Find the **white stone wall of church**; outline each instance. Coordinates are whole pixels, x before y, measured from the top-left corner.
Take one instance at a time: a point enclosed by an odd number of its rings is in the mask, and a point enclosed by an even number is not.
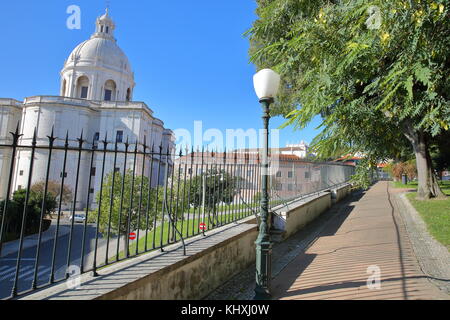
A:
[[[21,119],[21,115],[22,111],[20,107],[18,107],[18,102],[10,99],[1,99],[0,104],[0,144],[10,145],[13,141],[10,132],[15,132],[16,129]],[[7,184],[9,177],[11,165],[12,148],[4,147],[0,147],[0,175],[2,180],[0,184],[0,199],[4,199],[6,195],[7,189]]]
[[[66,69],[62,72],[61,82],[63,83],[65,78],[68,88],[66,95],[75,98],[81,98],[77,89],[78,79],[83,76],[88,78],[89,80],[88,100],[93,100],[100,101],[104,100],[104,95],[105,83],[109,80],[115,81],[116,86],[116,90],[115,94],[112,98],[113,101],[126,101],[127,90],[129,87],[132,94],[133,90],[133,79],[127,77],[122,73],[110,69],[88,66],[77,66],[75,73],[72,68]]]

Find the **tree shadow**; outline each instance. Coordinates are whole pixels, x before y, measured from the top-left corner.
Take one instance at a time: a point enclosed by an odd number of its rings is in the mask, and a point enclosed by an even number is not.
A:
[[[324,213],[290,238],[296,238],[296,241],[301,243],[305,241],[308,242],[302,252],[294,258],[300,263],[295,265],[296,270],[295,274],[287,274],[286,269],[292,261],[287,264],[279,273],[284,272],[283,276],[284,280],[277,288],[274,288],[274,296],[287,291],[304,271],[314,260],[318,256],[315,254],[306,254],[305,252],[310,245],[316,240],[320,238],[335,235],[341,226],[352,212],[354,208],[353,202],[357,202],[364,196],[366,192],[362,190],[359,190],[337,203]],[[316,234],[315,237],[311,238],[311,234]],[[325,228],[322,226],[326,224]]]

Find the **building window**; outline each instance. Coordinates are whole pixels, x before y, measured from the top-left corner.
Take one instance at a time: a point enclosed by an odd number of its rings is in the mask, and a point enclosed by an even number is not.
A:
[[[292,184],[288,184],[288,191],[293,191],[293,185]]]
[[[278,191],[282,191],[282,184],[281,183],[277,183],[276,186],[276,190]]]
[[[104,100],[107,101],[111,101],[112,97],[112,90],[106,89],[105,88],[105,93]]]
[[[117,131],[116,138],[116,142],[121,143],[123,142],[123,131],[119,130],[121,131]]]
[[[104,30],[104,26],[102,24],[101,28],[101,32],[105,31]]]
[[[192,173],[192,168],[189,168],[188,170],[188,174],[191,175]]]
[[[310,179],[310,172],[305,172],[305,179]]]
[[[288,178],[293,178],[293,173],[294,172],[290,171],[288,173]]]
[[[94,136],[94,141],[98,141],[100,137],[100,133],[98,132],[96,132]]]
[[[281,171],[279,171],[276,173],[276,177],[282,177],[282,175]]]
[[[64,172],[64,178],[68,177],[67,176],[67,172]],[[61,171],[60,175],[61,179],[63,177],[63,173]]]
[[[86,99],[88,95],[88,87],[84,86],[81,89],[81,97],[82,99]]]
[[[23,176],[24,172],[23,170],[20,170],[19,175],[22,176]]]
[[[106,32],[108,35],[109,31],[109,26],[106,26]]]
[[[22,190],[22,185],[18,185],[18,190]]]
[[[90,193],[93,194],[94,192],[94,188],[90,188]]]
[[[91,176],[95,176],[96,174],[96,167],[92,167],[91,170]]]
[[[252,172],[250,171],[248,171],[247,174],[248,177],[251,177],[252,176]]]

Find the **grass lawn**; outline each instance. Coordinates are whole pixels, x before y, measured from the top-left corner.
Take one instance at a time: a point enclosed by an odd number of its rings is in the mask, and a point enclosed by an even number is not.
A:
[[[147,245],[147,252],[152,251],[153,245],[159,250],[161,243],[161,238],[163,246],[164,245],[168,244],[168,238],[170,239],[172,235],[172,227],[169,235],[169,221],[166,215],[166,217],[163,226],[158,226],[153,230],[148,230]],[[200,220],[196,214],[196,218],[177,222],[177,228],[182,234],[184,239],[200,234],[199,227],[200,223],[203,222],[203,217],[201,214]],[[238,220],[253,214],[253,212],[246,211],[241,213],[223,214],[218,217],[218,224],[223,225],[234,219]],[[138,254],[144,253],[146,240],[145,233],[140,232],[140,238],[137,244],[138,246]],[[136,251],[136,242],[129,245],[130,255],[131,256],[135,255]],[[208,216],[206,213],[205,218],[205,222],[207,226],[205,232],[214,228],[208,221]],[[119,253],[119,258],[121,259],[125,258],[125,252],[123,251]],[[180,241],[180,235],[175,231],[177,241]],[[115,261],[116,257],[111,257],[110,262]],[[210,218],[213,218],[211,214]]]
[[[393,187],[396,188],[406,188],[413,189],[411,188],[417,189],[418,184],[417,181],[412,181],[407,183],[409,184],[404,184],[400,181],[393,181],[392,184]]]
[[[450,198],[443,200],[436,200],[420,201],[415,199],[416,193],[411,193],[407,195],[407,196],[411,203],[416,209],[422,217],[426,224],[428,230],[433,237],[438,241],[447,247],[447,249],[450,249]]]
[[[450,250],[450,197],[444,200],[439,200],[433,199],[425,201],[420,201],[415,199],[416,195],[416,191],[411,193],[407,194],[409,200],[419,213],[426,224],[429,232],[434,238],[445,246]],[[450,181],[439,182],[444,193],[450,196]],[[397,187],[394,182],[394,187],[404,188],[405,186],[400,183]],[[408,188],[413,188],[413,183],[406,186]],[[415,183],[414,188],[417,188],[417,183]]]

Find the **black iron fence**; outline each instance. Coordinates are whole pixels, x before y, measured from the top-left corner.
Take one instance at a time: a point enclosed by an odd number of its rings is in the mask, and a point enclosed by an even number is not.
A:
[[[258,154],[175,151],[166,146],[135,142],[109,141],[107,136],[99,142],[97,136],[89,142],[85,140],[82,133],[79,138],[70,141],[68,133],[62,140],[52,135],[40,140],[36,135],[25,140],[16,129],[9,144],[0,144],[1,195],[0,216],[0,299],[12,298],[61,281],[66,281],[75,275],[90,272],[96,275],[102,267],[155,250],[163,250],[167,246],[197,235],[205,235],[208,231],[257,214],[260,200],[260,159]],[[352,167],[335,164],[293,160],[282,155],[271,155],[271,206],[277,206],[287,201],[346,182],[354,171]]]

